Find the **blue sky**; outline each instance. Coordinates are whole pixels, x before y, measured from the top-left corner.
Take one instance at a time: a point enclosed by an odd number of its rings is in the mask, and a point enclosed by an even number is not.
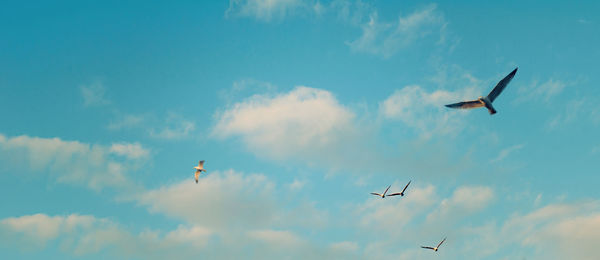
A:
[[[559,1],[457,2],[234,0],[208,3],[88,2],[6,3],[0,10],[0,166],[0,234],[2,259],[162,259],[166,258],[245,259],[434,259],[593,259],[600,228],[599,168],[600,164],[600,91],[597,87],[600,37],[599,4],[593,1],[566,4]],[[487,94],[498,81],[516,67],[520,70],[494,105],[499,112],[491,117],[484,109],[465,111],[449,110],[442,105]],[[394,193],[411,180],[406,196],[382,199],[369,195],[391,186]],[[207,173],[195,185],[193,168],[199,159],[206,160]],[[449,238],[437,253],[418,248],[422,245],[436,245],[444,236]]]

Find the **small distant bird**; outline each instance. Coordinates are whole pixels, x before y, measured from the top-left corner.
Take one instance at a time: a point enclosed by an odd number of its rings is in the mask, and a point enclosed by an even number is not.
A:
[[[385,198],[387,192],[391,186],[391,185],[387,187],[383,194],[375,193],[369,193],[373,195],[380,196],[381,198]]]
[[[386,196],[398,196],[396,195],[404,196],[404,193],[409,185],[410,185],[411,181],[409,181],[409,182],[400,193],[393,193]]]
[[[198,166],[194,167],[195,170],[196,168],[195,177],[195,182],[198,183],[198,180],[199,176],[203,171],[206,172],[206,171],[203,167],[205,161],[204,160],[200,160]]]
[[[435,251],[437,252],[439,248],[446,239],[445,237],[436,247],[421,246],[421,248],[434,250]]]
[[[480,97],[476,100],[459,102],[457,103],[445,105],[446,107],[458,109],[469,109],[473,108],[486,107],[491,115],[495,114],[497,112],[492,105],[492,103],[500,94],[508,84],[515,75],[518,68],[516,68],[499,82],[489,94],[485,97]]]

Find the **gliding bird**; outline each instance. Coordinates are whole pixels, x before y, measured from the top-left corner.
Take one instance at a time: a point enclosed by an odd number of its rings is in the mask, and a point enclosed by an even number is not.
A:
[[[489,94],[485,97],[480,97],[476,100],[459,102],[457,103],[445,105],[446,107],[458,109],[469,109],[473,108],[486,107],[491,115],[495,114],[497,112],[492,105],[492,103],[499,95],[504,89],[515,75],[518,68],[516,68],[499,82]]]
[[[202,171],[206,172],[206,171],[203,167],[205,161],[204,160],[200,160],[198,166],[194,167],[195,170],[196,168],[195,177],[195,182],[198,183],[198,180],[199,176],[202,172]]]
[[[400,193],[393,193],[389,195],[386,196],[398,196],[396,195],[404,196],[404,193],[409,185],[410,185],[411,181],[409,181],[409,182]]]
[[[436,247],[421,246],[421,248],[434,250],[435,251],[437,252],[439,248],[446,239],[445,237]]]
[[[385,198],[387,192],[391,186],[391,185],[387,187],[383,194],[375,193],[370,193],[370,194],[378,196],[380,196],[382,199]]]

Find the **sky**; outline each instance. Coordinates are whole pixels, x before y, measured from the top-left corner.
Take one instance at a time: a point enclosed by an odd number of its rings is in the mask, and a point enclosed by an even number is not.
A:
[[[4,259],[370,259],[595,259],[600,233],[600,107],[599,72],[597,62],[600,58],[600,2],[522,1],[485,2],[477,1],[257,0],[157,2],[147,1],[8,1],[0,9],[0,168],[0,256]],[[487,95],[497,82],[518,66],[516,76],[493,104],[498,113],[492,116],[484,109],[450,110],[443,105]],[[381,199],[368,193],[381,192],[390,184],[390,192],[398,192],[411,180],[405,196]],[[204,159],[207,172],[195,184],[193,166]],[[419,248],[434,245],[448,237],[438,252]]]

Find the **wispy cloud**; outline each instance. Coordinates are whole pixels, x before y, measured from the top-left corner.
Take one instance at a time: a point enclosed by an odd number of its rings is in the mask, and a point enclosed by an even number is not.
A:
[[[464,115],[463,111],[454,111],[449,114],[444,105],[473,95],[473,91],[469,89],[465,89],[455,92],[443,90],[437,90],[430,92],[417,85],[413,85],[402,88],[396,91],[379,105],[380,114],[385,118],[391,120],[400,120],[407,126],[415,129],[420,133],[421,137],[428,138],[434,134],[456,134],[462,129],[464,125],[461,120]]]
[[[494,197],[494,192],[490,187],[482,186],[463,186],[456,189],[451,197],[446,199],[442,200],[438,208],[428,215],[427,218],[428,225],[436,225],[435,222],[439,225],[447,225],[464,217],[479,211],[487,207],[492,201]]]
[[[258,20],[266,22],[272,21],[274,19],[282,19],[294,12],[298,8],[305,8],[307,7],[303,1],[297,0],[230,0],[228,8],[225,13],[225,17],[252,17]]]
[[[490,162],[494,163],[498,162],[502,160],[512,153],[521,149],[524,147],[524,144],[518,144],[506,148],[500,151],[500,152],[497,157],[491,160]]]
[[[443,15],[437,11],[437,6],[433,4],[405,16],[400,16],[396,22],[380,22],[378,18],[378,14],[375,12],[370,15],[370,19],[367,23],[362,25],[362,35],[357,39],[348,43],[352,50],[359,52],[364,52],[373,54],[388,58],[392,56],[402,49],[412,44],[416,41],[432,35],[437,36],[437,42],[443,42],[445,38],[446,23]]]
[[[107,105],[111,103],[108,99],[105,98],[106,89],[103,84],[99,83],[92,83],[94,84],[80,86],[81,95],[83,96],[84,106],[96,106]]]
[[[5,165],[47,175],[59,182],[88,186],[96,191],[106,187],[119,188],[130,187],[134,184],[128,176],[128,172],[136,170],[146,158],[149,151],[137,143],[119,143],[108,146],[83,143],[76,141],[65,141],[58,138],[44,138],[24,136],[6,137],[0,134],[0,161]]]
[[[171,140],[176,139],[181,139],[185,138],[190,137],[196,128],[195,122],[186,119],[179,115],[173,113],[169,113],[166,119],[164,120],[162,128],[154,129],[150,129],[149,132],[150,136],[163,139],[167,139]]]
[[[581,18],[580,17],[577,21],[578,23],[583,24],[589,24],[593,22],[587,19]]]
[[[473,252],[480,258],[494,254],[498,257],[510,256],[509,250],[502,250],[514,245],[518,245],[522,247],[535,249],[530,256],[536,259],[562,258],[583,259],[594,259],[595,245],[594,241],[600,240],[600,235],[594,231],[600,228],[600,214],[598,201],[583,202],[566,204],[552,204],[525,214],[515,213],[499,226],[491,223],[475,228],[464,228],[462,232],[466,239],[462,253]]]
[[[519,89],[520,97],[516,100],[519,102],[544,101],[542,102],[548,103],[555,97],[561,94],[565,87],[575,84],[574,82],[567,82],[551,78],[541,84],[538,80],[534,80],[528,85],[524,86]]]
[[[136,115],[126,114],[122,114],[116,118],[107,125],[108,129],[113,131],[124,130],[129,130],[133,129],[140,130],[149,136],[153,138],[169,140],[177,140],[190,138],[196,130],[196,123],[192,120],[186,118],[179,114],[170,111],[164,118],[159,118],[152,114]]]

